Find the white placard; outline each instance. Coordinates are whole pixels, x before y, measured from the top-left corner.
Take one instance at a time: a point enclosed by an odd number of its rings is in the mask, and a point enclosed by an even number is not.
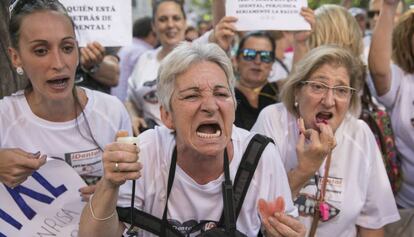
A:
[[[226,16],[234,16],[238,18],[238,20],[235,25],[238,31],[265,30],[310,30],[311,28],[309,24],[300,14],[301,8],[307,6],[307,0],[228,0],[226,3]]]
[[[81,47],[85,47],[88,42],[97,41],[107,47],[115,47],[128,45],[132,43],[132,11],[131,0],[59,0],[66,7],[69,14],[75,22],[77,38]]]
[[[86,185],[77,173],[69,165],[62,161],[54,160],[50,160],[22,184],[15,188],[8,190],[4,184],[0,183],[0,237],[10,237],[51,236],[69,237],[74,236],[78,236],[78,229],[80,217],[85,202],[82,202],[78,189]]]

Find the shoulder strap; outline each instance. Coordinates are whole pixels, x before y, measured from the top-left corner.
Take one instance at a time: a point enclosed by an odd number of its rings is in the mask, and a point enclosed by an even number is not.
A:
[[[159,236],[161,235],[161,228],[163,224],[163,220],[159,218],[135,208],[134,209],[134,214],[133,225],[156,235]],[[131,224],[130,215],[131,210],[130,207],[120,208],[122,207],[117,207],[118,216],[120,221]],[[166,225],[166,236],[171,237],[182,237],[184,236],[170,225]]]
[[[235,213],[236,221],[239,214],[249,187],[259,161],[264,150],[269,142],[274,143],[272,139],[260,134],[255,134],[249,143],[244,153],[240,164],[236,174],[235,180],[233,186],[234,191],[233,195],[234,199]],[[223,223],[224,218],[223,214],[220,220],[220,224]]]
[[[255,134],[249,143],[243,156],[236,175],[233,187],[234,191],[233,197],[234,197],[235,214],[236,220],[239,214],[246,194],[258,163],[265,148],[269,142],[273,142],[273,140],[263,135]],[[134,217],[133,224],[138,227],[159,236],[161,233],[161,229],[163,224],[162,220],[150,214],[134,208]],[[118,216],[120,221],[131,224],[130,221],[130,207],[125,208],[117,207]],[[182,237],[182,234],[171,226],[166,224],[166,236],[171,237]],[[224,217],[222,213],[220,223],[224,223]]]

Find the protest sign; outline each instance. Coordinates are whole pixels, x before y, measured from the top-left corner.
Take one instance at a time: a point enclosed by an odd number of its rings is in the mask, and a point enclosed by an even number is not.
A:
[[[78,41],[80,46],[84,47],[88,42],[97,41],[104,46],[109,47],[124,46],[132,43],[132,11],[131,0],[60,0],[65,6],[69,14],[75,22],[75,27]]]
[[[307,0],[234,0],[230,1],[226,1],[226,16],[234,16],[238,18],[238,20],[235,25],[238,31],[267,30],[310,30],[311,28],[309,24],[300,14],[301,8],[307,6]]]
[[[15,188],[9,188],[0,182],[0,237],[60,236],[65,237],[78,236],[78,228],[81,212],[85,203],[81,199],[78,189],[87,185],[80,177],[69,165],[62,161],[56,160],[50,160],[23,183]]]

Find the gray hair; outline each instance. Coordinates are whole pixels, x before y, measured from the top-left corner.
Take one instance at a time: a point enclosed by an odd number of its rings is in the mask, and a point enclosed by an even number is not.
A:
[[[208,44],[201,44],[185,42],[182,42],[170,53],[162,60],[158,73],[157,82],[157,95],[161,105],[168,111],[171,112],[171,98],[174,91],[176,77],[186,71],[193,65],[205,61],[216,63],[221,69],[225,72],[230,91],[234,101],[236,101],[235,98],[234,88],[235,84],[235,78],[233,72],[231,61],[226,54],[218,45],[210,43]]]
[[[348,50],[335,45],[326,45],[315,48],[308,52],[302,60],[297,63],[288,78],[287,82],[285,83],[281,92],[281,99],[288,111],[297,116],[299,116],[294,106],[295,100],[295,91],[301,88],[302,84],[301,82],[308,80],[313,73],[324,65],[340,66],[345,68],[350,78],[350,86],[356,90],[356,92],[352,94],[349,110],[352,114],[358,116],[360,109],[360,100],[358,93],[361,89],[366,75],[365,71],[365,67],[361,59],[357,56],[353,54]]]

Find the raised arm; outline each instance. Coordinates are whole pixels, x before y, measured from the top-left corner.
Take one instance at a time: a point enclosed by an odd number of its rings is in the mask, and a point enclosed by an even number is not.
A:
[[[358,230],[359,234],[358,236],[363,237],[384,237],[384,232],[383,228],[377,229],[369,229],[362,227],[358,226]]]
[[[216,26],[225,15],[225,4],[226,0],[213,0],[212,5],[213,24],[213,26]]]
[[[126,182],[126,180],[134,180],[140,177],[141,164],[137,162],[138,156],[138,151],[137,146],[131,144],[119,143],[113,143],[106,146],[104,151],[103,158],[104,175],[97,185],[95,193],[84,208],[81,216],[79,232],[79,237],[92,237],[96,236],[103,237],[121,236],[125,228],[124,224],[119,221],[116,211],[116,207],[118,196],[119,186]]]
[[[219,23],[215,26],[213,31],[210,35],[209,38],[209,42],[215,43],[219,45],[223,50],[227,52],[231,47],[233,39],[234,39],[236,33],[236,29],[234,25],[234,24],[237,20],[237,18],[232,16],[226,16],[221,19]]]
[[[301,13],[300,13],[311,26],[312,31],[300,31],[294,32],[294,47],[293,66],[296,62],[300,61],[309,50],[309,48],[307,42],[315,26],[315,16],[313,10],[310,8],[305,8],[305,7],[301,9]]]
[[[373,32],[368,61],[369,68],[378,97],[386,94],[390,90],[391,84],[391,71],[390,66],[392,50],[392,35],[395,13],[399,0],[384,0],[376,26]]]
[[[332,128],[328,125],[322,124],[318,124],[319,131],[312,129],[305,129],[305,127],[302,119],[299,119],[299,127],[300,133],[298,142],[296,146],[296,151],[298,158],[298,165],[287,173],[288,179],[292,194],[294,200],[300,190],[311,178],[320,167],[327,156],[334,148],[336,146],[336,142]]]

